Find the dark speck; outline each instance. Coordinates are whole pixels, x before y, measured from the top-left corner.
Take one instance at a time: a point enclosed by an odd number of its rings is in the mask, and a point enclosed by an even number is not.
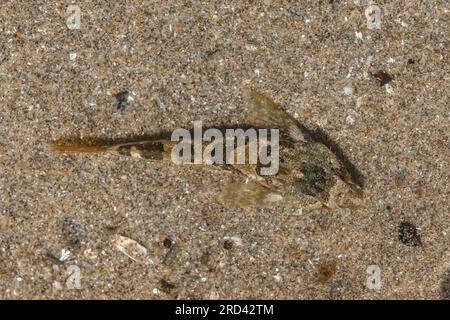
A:
[[[219,50],[218,48],[210,50],[209,50],[205,52],[205,56],[206,58],[210,58],[214,56]]]
[[[200,262],[201,264],[206,266],[206,264],[207,266],[210,260],[210,252],[205,252],[205,254],[204,252],[200,258]]]
[[[337,270],[337,266],[336,262],[332,261],[331,262],[327,262],[320,264],[317,268],[317,279],[321,284],[325,284],[328,280],[334,276]]]
[[[390,83],[393,79],[393,77],[387,73],[383,71],[378,71],[377,73],[371,74],[380,85],[380,86],[384,86],[385,84]]]
[[[172,283],[164,279],[161,279],[160,282],[161,288],[163,292],[168,293],[169,293],[176,287],[175,284]]]
[[[225,240],[223,244],[224,249],[229,250],[231,250],[233,247],[233,242],[229,240]]]
[[[128,99],[129,95],[128,91],[121,91],[115,95],[117,108],[119,110],[125,110],[128,104]]]
[[[68,241],[68,245],[73,246],[78,244],[84,240],[86,236],[86,231],[83,225],[80,224],[71,218],[67,217],[62,222],[62,229],[64,238]]]
[[[404,244],[410,246],[418,246],[422,244],[421,239],[421,237],[416,227],[416,226],[409,222],[401,222],[398,229],[398,236],[400,241]]]
[[[169,248],[171,247],[173,243],[171,239],[169,238],[165,238],[163,241],[163,243],[164,247]]]
[[[414,64],[415,62],[415,60],[410,58],[411,59],[408,59],[407,63],[410,64]]]

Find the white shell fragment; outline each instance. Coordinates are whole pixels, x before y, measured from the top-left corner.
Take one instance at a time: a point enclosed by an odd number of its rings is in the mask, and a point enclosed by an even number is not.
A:
[[[222,238],[224,239],[222,240],[230,240],[237,246],[242,246],[243,242],[241,238],[237,236],[226,236]]]
[[[394,88],[391,84],[387,83],[386,85],[385,83],[385,89],[388,94],[393,95],[394,93]]]
[[[351,86],[348,86],[344,87],[343,91],[346,96],[349,96],[353,95],[353,88]]]
[[[348,114],[345,120],[348,125],[354,125],[355,121],[355,120],[354,116],[350,114],[349,116]]]
[[[144,262],[148,261],[147,254],[148,256],[148,249],[143,246],[134,240],[121,235],[114,235],[112,242],[117,249],[131,259],[137,262]]]
[[[69,59],[73,61],[74,60],[77,58],[77,53],[70,53],[69,55]]]
[[[70,256],[70,254],[71,254],[69,250],[63,249],[62,248],[60,255],[60,257],[58,259],[62,262],[66,261]]]

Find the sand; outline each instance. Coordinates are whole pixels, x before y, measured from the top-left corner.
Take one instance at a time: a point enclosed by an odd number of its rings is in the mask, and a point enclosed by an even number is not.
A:
[[[367,24],[365,12],[369,1],[139,1],[75,1],[82,15],[78,30],[67,18],[68,1],[3,1],[0,9],[0,297],[6,299],[260,299],[448,299],[450,295],[449,132],[449,5],[447,1],[402,1],[390,4],[377,1],[383,16],[379,30]],[[52,153],[47,143],[63,138],[118,139],[192,126],[193,121],[202,120],[205,125],[239,124],[247,105],[240,88],[243,81],[268,95],[309,128],[320,128],[338,143],[365,177],[366,200],[360,208],[306,211],[284,205],[256,210],[226,209],[218,199],[219,190],[237,175],[201,166],[177,166],[103,154],[65,155]],[[383,86],[379,71],[393,78]],[[123,238],[129,247],[116,247]]]

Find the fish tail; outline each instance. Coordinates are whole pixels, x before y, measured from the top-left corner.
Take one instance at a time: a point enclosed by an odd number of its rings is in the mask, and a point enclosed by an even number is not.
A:
[[[105,152],[109,150],[109,146],[92,146],[80,144],[63,145],[59,144],[51,144],[50,146],[52,151],[56,153],[94,153]]]
[[[99,153],[106,152],[118,155],[127,156],[151,160],[167,160],[171,159],[171,155],[172,149],[176,142],[169,140],[158,140],[145,140],[133,142],[105,145],[103,144],[93,145],[86,143],[68,143],[66,144],[54,143],[50,145],[51,150],[56,153]]]

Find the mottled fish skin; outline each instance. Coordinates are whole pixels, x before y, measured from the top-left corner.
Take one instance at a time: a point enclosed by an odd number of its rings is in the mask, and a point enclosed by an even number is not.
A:
[[[165,148],[164,146],[169,142],[167,141],[143,141],[141,142],[126,143],[113,146],[107,151],[111,153],[124,156],[130,156],[136,158],[151,160],[160,161],[164,160]]]
[[[279,147],[280,165],[278,173],[274,175],[260,175],[261,164],[234,164],[214,165],[220,168],[237,172],[243,179],[239,181],[230,182],[224,186],[220,198],[226,206],[248,209],[272,206],[282,203],[307,209],[345,207],[360,206],[365,194],[360,185],[356,182],[342,161],[329,147],[313,138],[311,134],[291,116],[270,99],[257,91],[246,88],[242,88],[250,102],[248,109],[248,116],[255,126],[269,129],[279,129],[281,134]],[[109,145],[87,146],[82,144],[76,145],[53,145],[53,150],[59,152],[104,152],[154,161],[171,161],[172,148],[179,143],[168,139],[149,139],[140,141]],[[210,142],[203,142],[205,148]]]

